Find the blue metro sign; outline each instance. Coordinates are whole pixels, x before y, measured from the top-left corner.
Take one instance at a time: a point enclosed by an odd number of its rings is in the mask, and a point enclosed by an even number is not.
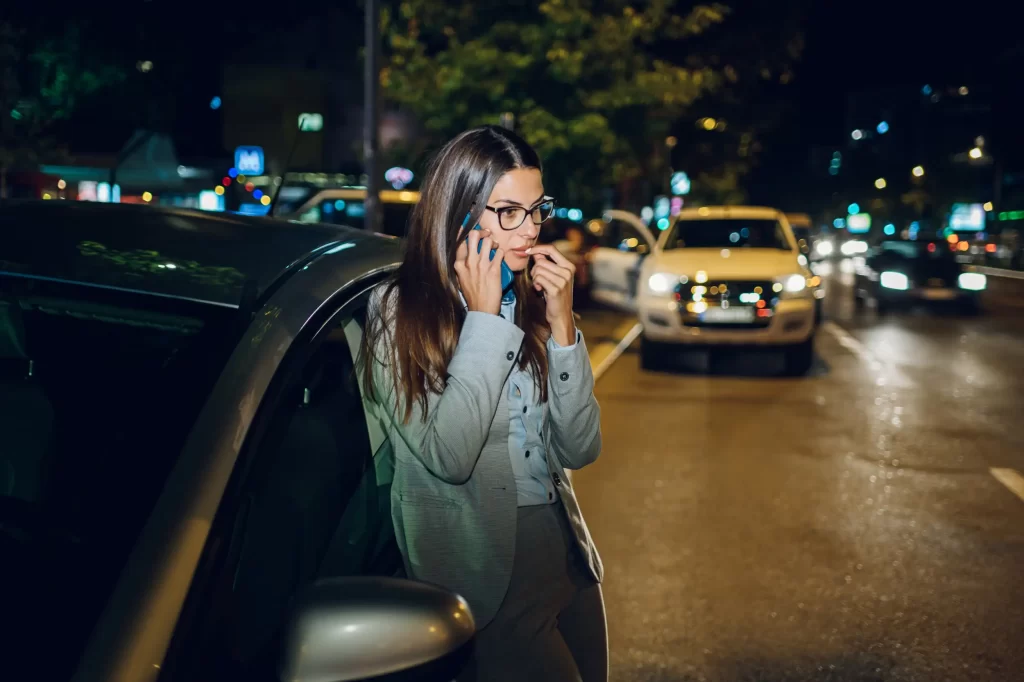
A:
[[[240,174],[253,175],[262,175],[264,171],[264,152],[262,148],[258,146],[240,146],[236,148],[234,156],[234,166]]]

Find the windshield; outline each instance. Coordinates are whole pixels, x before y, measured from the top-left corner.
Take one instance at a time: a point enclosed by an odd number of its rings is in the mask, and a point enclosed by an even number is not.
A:
[[[781,224],[775,219],[731,219],[678,220],[672,228],[665,243],[665,249],[698,248],[759,248],[791,250],[791,246],[787,241]]]
[[[220,370],[233,337],[223,312],[188,314],[86,300],[68,295],[41,296],[33,281],[24,293],[11,295],[12,283],[0,281],[0,386],[0,543],[4,578],[0,595],[8,634],[5,644],[10,652],[38,652],[40,643],[46,641],[47,655],[14,662],[15,670],[30,669],[40,679],[68,679],[163,485],[195,417]]]
[[[893,254],[910,260],[933,261],[956,261],[956,249],[944,240],[929,240],[927,241],[899,241],[883,242],[882,247],[883,253]]]

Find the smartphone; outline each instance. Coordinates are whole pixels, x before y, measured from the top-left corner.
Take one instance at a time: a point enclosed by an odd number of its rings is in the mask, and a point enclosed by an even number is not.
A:
[[[514,279],[514,274],[504,261],[501,262],[501,274],[502,292],[507,291]],[[493,260],[497,249],[492,249],[490,253],[490,259]],[[482,239],[478,244],[478,254],[482,248]],[[472,229],[477,230],[481,230],[479,223]],[[467,214],[464,225],[468,222],[470,216]]]

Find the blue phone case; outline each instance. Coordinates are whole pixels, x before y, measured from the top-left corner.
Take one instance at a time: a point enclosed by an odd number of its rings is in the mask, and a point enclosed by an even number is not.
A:
[[[506,291],[511,285],[514,278],[514,274],[504,261],[501,264],[502,291]],[[490,258],[492,261],[497,249],[492,249],[490,253]],[[478,254],[482,248],[482,239],[478,244]],[[468,213],[463,223],[464,227],[470,217]],[[476,230],[482,229],[478,223],[473,229]]]

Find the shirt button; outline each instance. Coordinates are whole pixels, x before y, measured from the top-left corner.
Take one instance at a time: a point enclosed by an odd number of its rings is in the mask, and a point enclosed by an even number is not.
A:
[[[506,356],[507,360],[511,361],[512,360],[514,359],[514,353],[510,351],[509,351]]]
[[[560,374],[560,379],[563,381],[567,381],[570,375],[566,372],[564,372]]]
[[[525,415],[528,411],[528,409],[525,405],[522,410]]]

